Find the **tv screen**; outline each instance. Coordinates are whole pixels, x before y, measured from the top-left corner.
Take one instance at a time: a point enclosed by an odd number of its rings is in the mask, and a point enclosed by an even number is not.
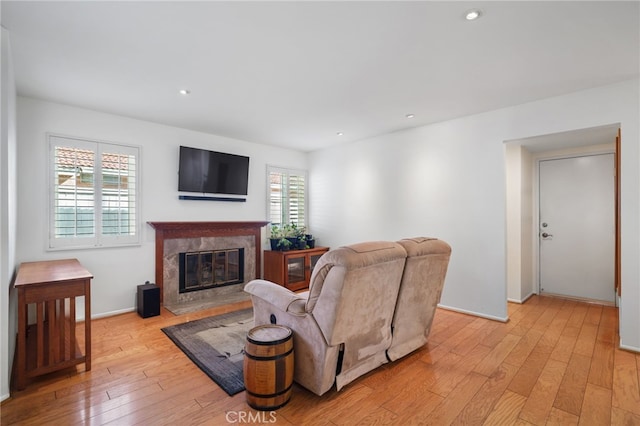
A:
[[[180,146],[179,163],[179,178],[178,191],[219,194],[247,195],[249,166],[249,157],[188,147]]]

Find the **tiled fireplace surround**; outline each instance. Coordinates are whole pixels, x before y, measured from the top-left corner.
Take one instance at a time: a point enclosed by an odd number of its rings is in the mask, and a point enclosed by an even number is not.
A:
[[[232,299],[235,294],[241,297],[243,287],[248,281],[261,276],[261,228],[269,222],[148,222],[155,230],[155,274],[156,284],[160,289],[161,304],[175,312],[179,311],[180,307],[195,303],[211,301],[215,304],[216,299]],[[226,249],[231,248],[244,248],[244,283],[222,286],[203,290],[184,293],[179,293],[179,253],[197,251]]]

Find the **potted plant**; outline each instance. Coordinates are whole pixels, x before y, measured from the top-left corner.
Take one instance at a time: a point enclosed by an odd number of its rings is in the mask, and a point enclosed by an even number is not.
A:
[[[315,241],[312,234],[306,234],[306,227],[302,226],[298,226],[295,222],[292,222],[281,226],[275,225],[271,225],[271,232],[270,236],[271,250],[281,250],[315,248]],[[283,242],[287,240],[287,244]]]
[[[291,225],[286,224],[280,227],[277,225],[272,225],[270,231],[270,246],[272,250],[286,251],[290,249],[295,249],[297,241],[293,240],[291,236],[294,235],[295,231]]]
[[[306,239],[305,235],[299,235],[297,241],[297,247],[300,249],[304,249],[308,248]]]
[[[307,240],[306,227],[302,227],[296,228],[297,235],[298,239],[298,246],[300,249],[304,249],[308,248]]]
[[[283,251],[287,251],[291,248],[292,244],[289,239],[290,238],[283,237],[278,240],[277,247],[277,249]]]
[[[282,237],[288,240],[290,244],[289,245],[291,249],[297,249],[297,238],[298,240],[297,231],[297,227],[294,222],[290,224],[283,225],[282,230]]]
[[[278,250],[278,246],[279,242],[282,237],[282,233],[280,228],[276,225],[272,225],[270,229],[270,244],[271,250]]]
[[[306,248],[314,248],[315,246],[315,240],[312,234],[305,234],[306,246]]]
[[[290,225],[290,232],[293,238],[291,240],[294,249],[305,249],[307,245],[306,242],[306,228],[303,226],[299,227],[297,224],[292,222]]]

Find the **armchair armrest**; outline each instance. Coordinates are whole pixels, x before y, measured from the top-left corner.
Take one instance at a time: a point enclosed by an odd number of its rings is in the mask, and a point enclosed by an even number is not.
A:
[[[244,286],[244,291],[267,302],[284,312],[287,312],[293,315],[305,315],[305,306],[307,299],[302,295],[297,294],[284,287],[266,280],[257,279],[251,281]]]

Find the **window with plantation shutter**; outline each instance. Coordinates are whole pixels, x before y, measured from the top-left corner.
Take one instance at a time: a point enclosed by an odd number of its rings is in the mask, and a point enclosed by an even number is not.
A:
[[[268,166],[268,208],[269,216],[268,218],[272,225],[282,226],[284,224],[294,223],[299,227],[306,227],[306,171],[280,168]]]
[[[49,249],[73,248],[108,247],[139,244],[138,180],[139,160],[139,148],[135,147],[59,136],[49,134],[49,145],[51,172]]]

